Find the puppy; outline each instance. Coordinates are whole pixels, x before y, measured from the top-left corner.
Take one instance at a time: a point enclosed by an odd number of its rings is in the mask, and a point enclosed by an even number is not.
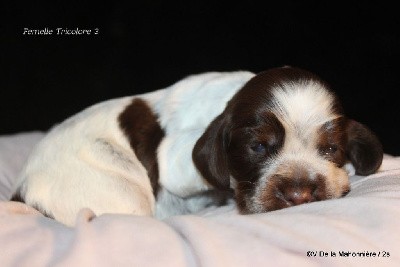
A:
[[[25,202],[48,216],[68,225],[73,225],[79,209],[88,207],[98,215],[106,213],[118,213],[153,216],[164,218],[172,215],[196,212],[207,206],[223,204],[232,191],[238,208],[242,214],[267,212],[305,203],[344,196],[350,189],[348,177],[345,166],[348,161],[354,166],[356,174],[367,175],[375,172],[381,164],[383,155],[382,147],[376,136],[363,125],[345,116],[336,96],[330,90],[327,84],[314,74],[298,68],[285,67],[267,70],[256,75],[250,72],[208,73],[188,77],[165,89],[146,94],[110,100],[90,107],[51,129],[45,138],[36,146],[17,181],[12,200]]]

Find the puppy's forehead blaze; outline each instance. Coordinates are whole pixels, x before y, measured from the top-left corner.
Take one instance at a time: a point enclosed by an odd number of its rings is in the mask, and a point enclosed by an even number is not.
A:
[[[295,124],[297,127],[306,128],[319,125],[319,126],[338,117],[335,108],[335,96],[330,92],[320,83],[312,80],[307,81],[303,81],[296,84],[295,83],[285,84],[285,86],[280,88],[274,88],[272,91],[273,99],[272,97],[273,106],[272,108],[282,121],[287,124]]]
[[[302,131],[309,130],[313,132],[326,123],[336,119],[341,116],[341,108],[334,94],[328,89],[326,84],[317,77],[305,71],[298,71],[294,75],[292,70],[287,70],[283,69],[279,72],[270,74],[268,72],[259,74],[247,83],[237,95],[236,99],[230,103],[234,110],[234,116],[248,119],[256,114],[256,118],[262,117],[264,111],[268,111],[273,113],[286,130],[293,131],[299,130]]]

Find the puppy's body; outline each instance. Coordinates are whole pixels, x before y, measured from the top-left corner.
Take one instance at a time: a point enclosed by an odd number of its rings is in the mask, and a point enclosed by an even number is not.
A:
[[[340,197],[349,190],[348,176],[343,165],[350,160],[360,174],[372,173],[379,167],[382,156],[380,144],[368,129],[357,123],[345,119],[335,97],[317,77],[305,71],[289,68],[280,68],[255,76],[250,72],[208,73],[189,77],[165,89],[151,93],[107,101],[93,106],[74,116],[52,129],[33,151],[17,182],[14,198],[33,206],[49,216],[69,225],[73,224],[77,213],[81,208],[90,207],[96,214],[111,213],[123,213],[141,215],[154,215],[161,218],[176,214],[195,212],[213,203],[230,188],[234,189],[239,209],[244,213],[261,212],[328,198]],[[360,146],[360,140],[368,146]],[[358,148],[346,151],[352,146]],[[367,152],[371,155],[359,155]],[[217,190],[215,195],[210,190]]]
[[[254,75],[248,72],[235,72],[233,73],[210,73],[189,77],[166,89],[142,95],[111,100],[94,105],[54,127],[33,151],[15,186],[26,203],[32,205],[48,215],[67,224],[72,224],[78,211],[83,207],[90,207],[96,214],[109,213],[127,213],[141,215],[150,215],[155,214],[159,217],[165,217],[174,214],[193,212],[201,208],[204,201],[203,197],[196,197],[189,202],[182,199],[212,188],[197,172],[192,161],[192,150],[196,141],[204,132],[206,128],[215,117],[222,112],[226,103],[239,88]],[[155,187],[159,200],[156,206],[152,186],[146,168],[130,145],[130,137],[137,139],[133,142],[156,142],[156,154],[144,152],[141,158],[158,157],[145,160],[158,162],[159,171],[150,169],[158,167],[150,166],[149,172],[156,172],[155,176],[159,176],[158,183]],[[124,111],[127,119],[139,120],[143,125],[133,126],[131,136],[124,131],[122,123]],[[162,132],[154,136],[153,129],[140,133],[143,129],[159,123]]]

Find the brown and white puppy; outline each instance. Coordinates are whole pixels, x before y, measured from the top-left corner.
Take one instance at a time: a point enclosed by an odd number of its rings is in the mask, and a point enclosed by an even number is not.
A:
[[[242,71],[226,73],[213,72],[188,77],[167,88],[151,93],[106,101],[85,110],[53,128],[34,150],[16,184],[13,199],[26,202],[47,215],[72,226],[79,209],[86,207],[91,208],[96,214],[111,213],[121,213],[141,215],[153,215],[159,218],[198,211],[209,205],[218,205],[232,189],[240,213],[260,213],[315,201],[341,197],[350,190],[346,163],[352,163],[357,174],[367,175],[376,171],[381,164],[383,154],[380,142],[369,129],[345,116],[336,96],[330,91],[327,84],[314,74],[298,68],[285,67],[268,70],[257,75]]]

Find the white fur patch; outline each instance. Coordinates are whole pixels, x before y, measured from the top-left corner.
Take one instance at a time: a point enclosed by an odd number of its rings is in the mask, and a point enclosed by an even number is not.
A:
[[[273,92],[273,110],[283,124],[292,129],[300,132],[304,131],[306,135],[308,130],[314,130],[314,128],[320,126],[326,122],[334,119],[338,116],[332,112],[332,107],[334,98],[332,94],[323,87],[320,83],[313,81],[307,81],[306,80],[296,83],[286,83],[281,87],[274,88]]]

